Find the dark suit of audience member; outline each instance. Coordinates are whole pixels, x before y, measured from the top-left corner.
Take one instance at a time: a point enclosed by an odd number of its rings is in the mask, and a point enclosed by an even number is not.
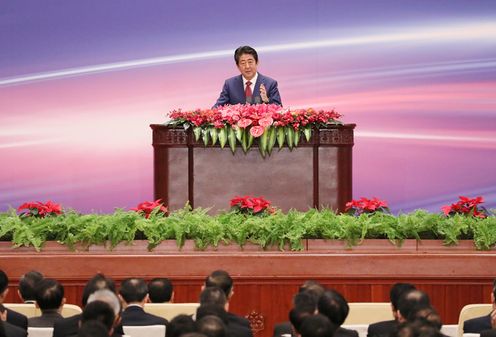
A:
[[[480,337],[496,337],[496,329],[487,329],[489,330],[484,330],[480,332]]]
[[[371,324],[368,326],[367,337],[388,337],[390,336],[392,332],[396,330],[398,326],[398,322],[395,320],[391,320],[387,321],[383,321]]]
[[[196,319],[199,320],[207,316],[212,315],[218,317],[223,321],[226,326],[226,332],[227,336],[232,337],[253,337],[251,329],[239,324],[234,321],[229,321],[227,313],[223,306],[215,303],[204,303],[202,304],[200,299],[201,306],[197,308]],[[208,288],[207,288],[201,293],[203,294]],[[223,294],[222,290],[220,294]]]
[[[3,304],[5,298],[8,292],[8,287],[9,281],[8,277],[4,271],[0,269],[0,312],[4,313],[7,309],[7,322],[11,324],[19,327],[27,331],[27,318],[26,316],[12,310],[6,308]]]
[[[21,328],[17,326],[11,324],[7,322],[2,322],[3,327],[5,332],[5,335],[8,337],[26,337],[27,335],[27,330]]]
[[[471,319],[465,321],[463,327],[463,332],[466,333],[481,333],[482,331],[492,329],[491,323],[491,319],[490,314],[488,315],[479,317]]]
[[[294,337],[296,336],[292,328],[292,326],[290,322],[281,322],[283,323],[278,323],[274,325],[273,333],[273,337],[280,337],[289,336]]]
[[[143,279],[137,278],[129,278],[122,282],[119,292],[121,298],[124,302],[126,307],[121,316],[121,322],[123,326],[134,326],[157,325],[167,325],[168,321],[164,318],[154,315],[145,312],[143,308],[145,303],[148,299],[148,288],[146,283]]]
[[[55,322],[63,318],[60,312],[65,302],[63,286],[57,281],[53,279],[42,279],[37,285],[35,291],[35,299],[41,311],[41,316],[28,318],[28,326],[33,327],[53,327]]]

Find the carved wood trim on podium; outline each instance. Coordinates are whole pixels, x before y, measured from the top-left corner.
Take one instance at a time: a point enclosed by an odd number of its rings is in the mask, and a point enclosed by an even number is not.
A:
[[[239,145],[233,155],[228,146],[221,150],[219,144],[204,146],[203,142],[194,140],[191,130],[176,129],[163,125],[152,124],[154,155],[154,191],[155,199],[162,199],[172,210],[182,208],[188,202],[194,207],[212,207],[213,211],[229,208],[228,201],[236,195],[246,195],[263,196],[285,211],[291,208],[305,210],[309,207],[320,207],[324,206],[343,211],[346,202],[352,199],[352,148],[354,144],[354,124],[335,126],[325,129],[315,130],[309,142],[301,138],[299,146],[291,151],[286,147],[279,149],[275,146],[271,155],[264,158],[259,153],[256,139],[251,149],[245,154]]]

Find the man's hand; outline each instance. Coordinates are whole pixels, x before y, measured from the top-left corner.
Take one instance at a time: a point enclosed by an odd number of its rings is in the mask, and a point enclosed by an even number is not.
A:
[[[263,103],[269,103],[269,99],[267,95],[266,89],[263,83],[260,86],[260,95]]]

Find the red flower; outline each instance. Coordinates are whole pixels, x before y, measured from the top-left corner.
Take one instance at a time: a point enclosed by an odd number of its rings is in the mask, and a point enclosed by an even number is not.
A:
[[[259,125],[265,128],[273,124],[274,120],[270,117],[264,117],[258,121]]]
[[[484,202],[483,197],[479,196],[475,198],[470,198],[463,196],[459,196],[459,201],[450,205],[446,205],[441,207],[443,213],[447,216],[457,214],[471,215],[475,217],[483,218],[487,217],[488,213],[484,207],[480,207],[479,205]]]
[[[242,128],[245,128],[252,124],[252,120],[251,120],[247,118],[242,118],[244,119],[240,119],[237,123],[238,126]]]
[[[265,131],[264,127],[260,126],[254,126],[250,128],[250,134],[254,137],[260,137],[264,132]]]
[[[38,201],[36,202],[27,202],[18,207],[19,212],[26,210],[19,215],[26,217],[32,216],[37,217],[43,218],[47,216],[58,215],[62,214],[62,208],[60,204],[54,203],[52,201],[48,201],[44,203]]]
[[[152,202],[148,201],[146,201],[139,204],[138,204],[136,208],[131,208],[131,210],[133,210],[144,215],[146,219],[147,218],[151,215],[152,211],[159,207],[159,209],[158,213],[165,214],[168,212],[167,206],[166,208],[161,201],[161,199],[158,199]]]
[[[357,216],[363,213],[373,213],[377,211],[389,213],[387,202],[381,200],[376,197],[370,199],[363,197],[358,200],[352,200],[346,203],[345,208],[345,212],[349,214]]]
[[[246,196],[242,197],[236,196],[235,198],[231,199],[230,204],[232,210],[247,214],[257,215],[266,213],[270,214],[274,213],[275,209],[271,207],[271,203],[262,197],[254,197]]]

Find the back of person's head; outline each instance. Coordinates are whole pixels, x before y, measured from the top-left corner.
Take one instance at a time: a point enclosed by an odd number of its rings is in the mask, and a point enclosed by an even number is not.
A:
[[[146,283],[143,279],[139,278],[129,278],[122,281],[119,293],[123,299],[127,303],[135,303],[144,301],[148,293],[148,288]]]
[[[81,325],[78,331],[78,337],[108,337],[109,335],[109,331],[108,331],[106,326],[101,322],[97,320],[91,320],[81,324]]]
[[[111,306],[107,302],[96,300],[87,304],[83,310],[81,317],[81,324],[84,324],[90,321],[94,321],[95,320],[101,322],[109,333],[113,327],[116,318],[115,313]]]
[[[299,309],[309,311],[307,312],[313,313],[317,310],[317,306],[319,298],[313,295],[315,294],[308,292],[300,292],[295,295],[293,299],[294,307]]]
[[[60,308],[63,304],[64,298],[64,289],[62,285],[57,281],[53,279],[45,278],[39,282],[36,286],[35,291],[35,299],[37,304],[42,311],[47,310]]]
[[[0,295],[1,297],[5,290],[7,290],[9,281],[7,274],[2,270],[0,270]]]
[[[153,278],[148,284],[148,292],[151,303],[162,303],[171,301],[173,291],[173,287],[171,281],[167,278]]]
[[[233,285],[233,281],[229,274],[226,271],[222,270],[217,270],[213,272],[206,278],[205,283],[205,287],[218,287],[223,290],[228,300],[231,295]]]
[[[424,319],[418,319],[413,322],[404,322],[399,325],[395,332],[391,333],[391,337],[445,337],[439,330],[431,325]]]
[[[416,288],[413,284],[407,283],[396,283],[391,287],[390,292],[390,301],[393,308],[393,310],[398,310],[398,302],[402,294],[412,290],[415,290]]]
[[[196,327],[195,322],[190,315],[180,314],[182,315],[175,316],[169,323],[166,330],[166,337],[179,337],[184,334],[196,331]]]
[[[204,317],[209,315],[213,315],[218,317],[226,324],[228,324],[228,320],[227,313],[224,307],[220,305],[214,304],[202,304],[197,308],[196,315],[196,319],[198,320]]]
[[[200,300],[199,298],[200,305],[209,304],[215,304],[220,306],[224,306],[227,302],[227,300],[226,296],[224,292],[221,288],[214,286],[210,286],[212,287],[207,287],[203,289],[200,295]]]
[[[25,274],[20,278],[18,287],[19,293],[23,301],[35,301],[35,290],[38,283],[43,279],[43,275],[38,271],[32,270]]]
[[[433,327],[439,330],[442,328],[442,323],[441,318],[439,314],[432,306],[428,305],[416,305],[411,311],[408,317],[407,316],[407,321],[412,322],[419,320],[423,322],[425,319],[424,325],[428,325]]]
[[[296,307],[291,309],[288,316],[289,316],[289,320],[291,323],[295,331],[300,334],[300,329],[303,322],[307,317],[314,315],[314,311],[310,312],[307,310]]]
[[[207,337],[207,336],[201,333],[195,331],[193,332],[186,333],[182,335],[180,336],[182,337]]]
[[[98,273],[88,281],[83,290],[82,298],[82,302],[83,308],[87,303],[88,299],[91,294],[98,290],[103,289],[107,289],[115,293],[116,291],[115,284],[112,279],[105,277],[105,275],[101,273]]]
[[[239,60],[241,56],[241,55],[246,54],[252,55],[255,60],[256,63],[258,63],[258,55],[255,49],[249,46],[240,46],[235,50],[234,57],[235,61],[237,65],[239,64]]]
[[[425,292],[415,289],[416,290],[411,290],[403,293],[400,297],[398,304],[398,311],[402,317],[402,321],[406,320],[410,314],[411,311],[417,306],[430,306],[430,301],[428,296]]]
[[[307,280],[301,285],[299,289],[299,293],[305,292],[310,294],[316,297],[317,301],[320,297],[325,291],[325,287],[320,284],[319,282],[311,280]]]
[[[318,307],[318,311],[325,316],[330,319],[332,323],[338,326],[341,326],[347,317],[349,312],[349,306],[346,300],[340,293],[335,290],[326,290],[323,295],[319,298]]]
[[[316,314],[318,315],[313,315],[308,317],[304,319],[301,325],[300,330],[301,337],[332,337],[337,328],[329,319],[330,318],[320,314]]]
[[[226,337],[226,326],[223,321],[219,317],[212,315],[208,315],[203,317],[199,320],[197,320],[197,332],[201,333],[209,337]]]
[[[92,293],[89,297],[87,303],[87,305],[95,301],[99,301],[107,303],[110,306],[114,313],[114,316],[117,317],[120,315],[121,311],[121,305],[119,300],[116,294],[110,290],[108,289],[101,289]]]

